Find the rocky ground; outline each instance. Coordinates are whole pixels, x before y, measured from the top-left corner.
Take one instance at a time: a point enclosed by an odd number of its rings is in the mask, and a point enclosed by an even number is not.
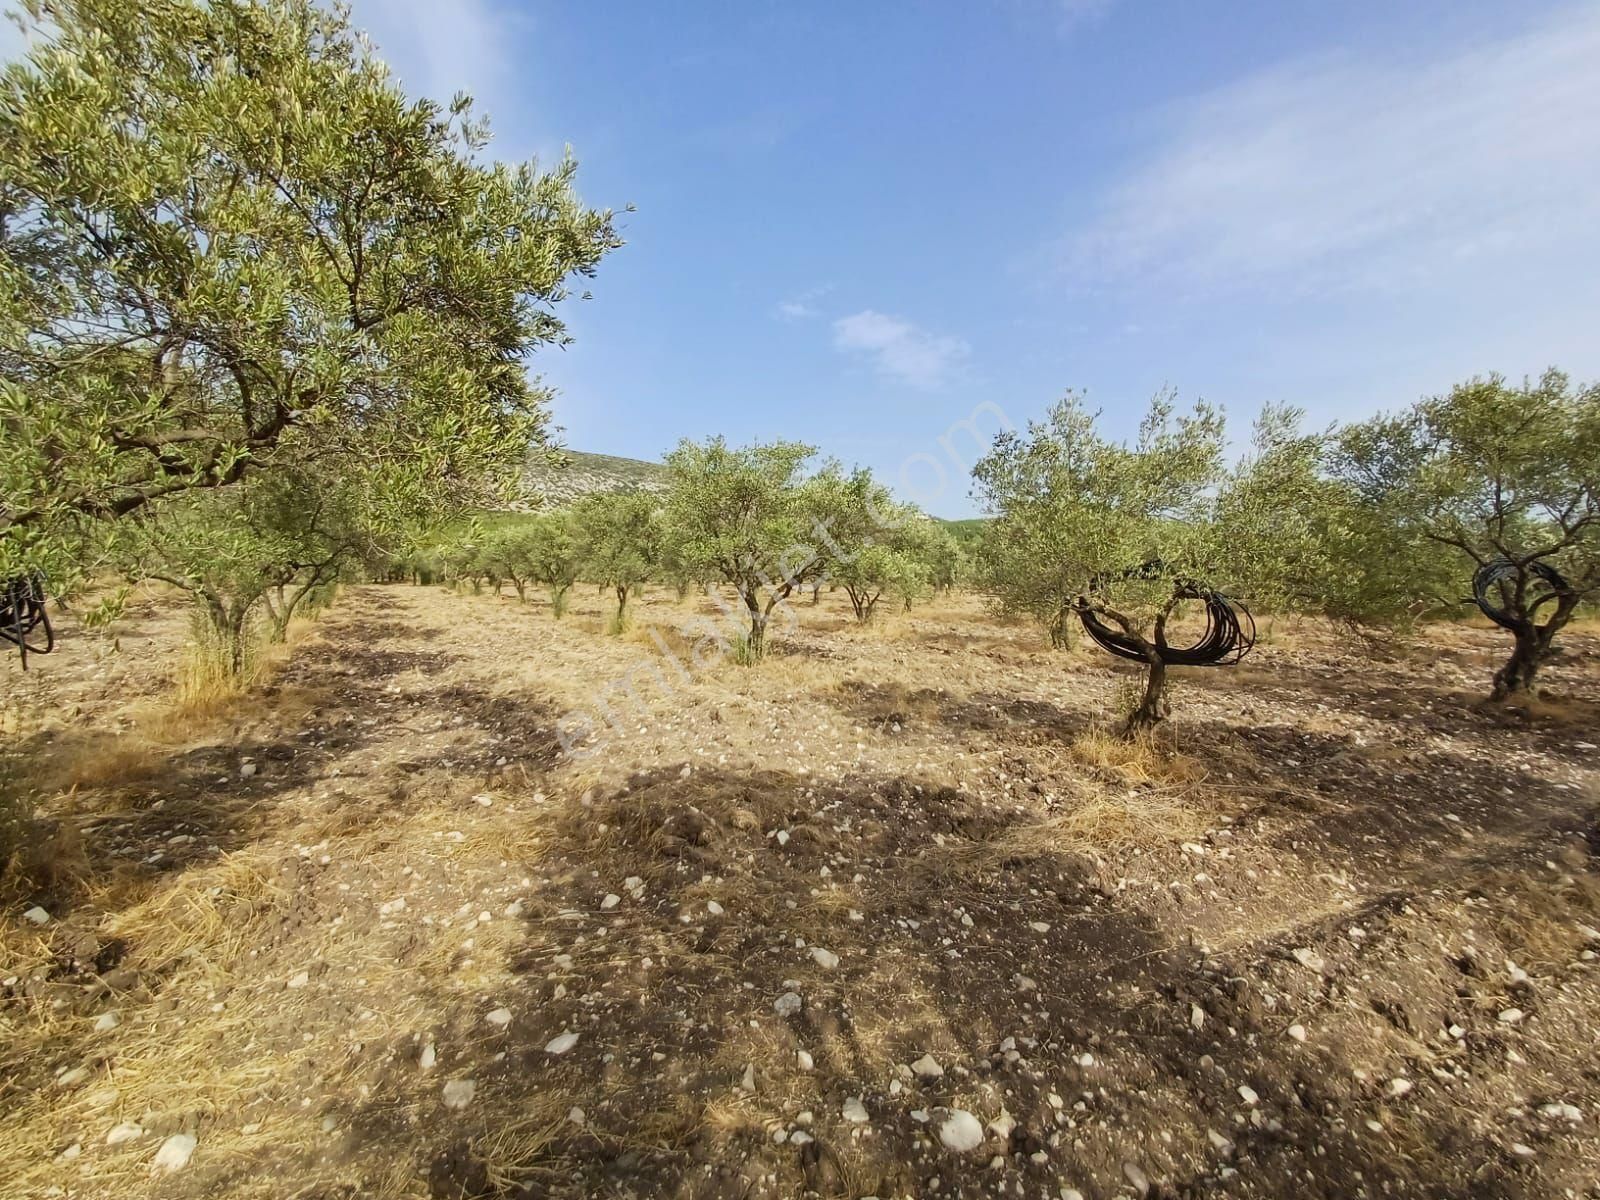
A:
[[[352,587],[254,694],[208,715],[174,715],[166,699],[185,621],[151,597],[112,645],[68,627],[58,652],[23,675],[0,664],[13,736],[46,796],[47,831],[14,872],[0,937],[0,1193],[7,1197],[735,1197],[1600,1196],[1600,753],[1600,636],[1576,631],[1533,710],[1478,707],[1500,640],[1490,629],[1451,626],[1376,653],[1312,625],[1282,621],[1243,667],[1181,673],[1161,752],[1125,749],[1103,727],[1129,677],[1091,646],[1064,654],[960,598],[860,631],[839,596],[800,606],[769,662],[749,670],[717,659],[711,605],[651,594],[624,638],[602,636],[602,599],[587,593],[561,623],[541,604],[403,586]]]

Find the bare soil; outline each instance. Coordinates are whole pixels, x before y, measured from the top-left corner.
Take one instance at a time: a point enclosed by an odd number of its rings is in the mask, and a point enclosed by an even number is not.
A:
[[[840,595],[802,604],[759,668],[715,660],[711,605],[651,591],[623,637],[603,636],[606,599],[586,589],[559,623],[544,602],[403,586],[352,587],[253,693],[206,715],[173,714],[167,699],[186,620],[150,595],[112,644],[74,629],[26,675],[0,662],[0,685],[45,802],[32,857],[15,869],[0,931],[0,1195],[7,1197],[978,1197],[1244,1196],[1600,1197],[1600,636],[1570,633],[1542,704],[1505,710],[1478,704],[1504,645],[1491,629],[1448,625],[1376,652],[1313,624],[1284,620],[1239,668],[1182,671],[1160,747],[1123,747],[1105,729],[1129,674],[1090,646],[1061,654],[961,597],[857,629]],[[187,1133],[196,1144],[181,1170],[156,1171],[158,1148]],[[959,1109],[983,1126],[981,1145],[951,1150]]]

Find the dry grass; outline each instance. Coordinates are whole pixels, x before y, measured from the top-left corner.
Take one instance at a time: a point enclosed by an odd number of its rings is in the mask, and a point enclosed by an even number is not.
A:
[[[1092,728],[1075,737],[1068,746],[1068,755],[1074,763],[1088,768],[1099,776],[1133,787],[1142,786],[1184,787],[1204,781],[1208,774],[1206,767],[1199,759],[1176,750],[1164,741],[1164,732],[1148,733],[1129,738],[1104,728]]]

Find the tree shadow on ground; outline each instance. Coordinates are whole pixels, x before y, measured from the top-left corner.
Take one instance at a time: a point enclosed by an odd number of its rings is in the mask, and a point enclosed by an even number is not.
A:
[[[554,832],[538,857],[515,865],[550,881],[530,899],[524,936],[510,958],[521,980],[504,1033],[485,1037],[459,1022],[447,1031],[461,1054],[453,1073],[476,1084],[473,1105],[459,1114],[443,1108],[437,1084],[403,1054],[370,1080],[373,1100],[342,1115],[357,1143],[408,1143],[438,1196],[679,1196],[920,1194],[935,1174],[945,1195],[987,1195],[1000,1185],[1051,1186],[1066,1178],[1094,1198],[1117,1194],[1131,1161],[1166,1195],[1193,1195],[1232,1182],[1239,1194],[1276,1195],[1291,1177],[1310,1195],[1536,1195],[1527,1171],[1461,1128],[1452,1102],[1413,1106],[1380,1139],[1365,1128],[1366,1113],[1381,1108],[1380,1082],[1352,1075],[1366,1047],[1332,1037],[1309,1048],[1283,1036],[1271,1004],[1300,991],[1308,1008],[1345,1003],[1365,989],[1403,995],[1423,1026],[1457,998],[1459,973],[1449,963],[1397,967],[1394,980],[1358,983],[1359,957],[1314,976],[1287,949],[1332,935],[1325,916],[1214,952],[1185,940],[1167,908],[1121,890],[1094,856],[1013,810],[917,779],[865,777],[834,785],[774,772],[666,771],[637,777],[615,795],[561,803],[547,813]],[[1522,822],[1491,849],[1435,875],[1424,848],[1395,868],[1395,893],[1345,915],[1377,927],[1411,897],[1538,855],[1547,833]],[[948,1108],[1013,1117],[1017,1127],[972,1160],[944,1153],[914,1114]],[[1365,846],[1368,814],[1320,813],[1331,848]],[[943,1076],[919,1079],[897,1069],[929,1053],[943,1062]],[[557,1057],[544,1046],[563,1031],[579,1032],[578,1047]],[[444,1022],[456,999],[441,987],[431,1000]],[[803,1146],[788,1139],[803,1111],[813,1114]],[[870,1114],[864,1127],[842,1117],[852,1098]],[[781,1016],[774,1007],[788,991],[800,996],[799,1011]],[[1497,1067],[1487,1042],[1476,1069],[1491,1078]],[[812,958],[812,947],[839,956],[836,966]],[[1256,1089],[1260,1104],[1241,1101],[1240,1084]]]

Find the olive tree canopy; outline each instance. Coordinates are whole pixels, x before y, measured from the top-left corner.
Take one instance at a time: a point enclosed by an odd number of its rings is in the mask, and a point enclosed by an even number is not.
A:
[[[373,489],[414,500],[450,493],[517,464],[546,428],[545,392],[525,375],[525,355],[567,337],[553,309],[618,241],[609,212],[586,209],[573,192],[571,159],[550,170],[484,162],[487,133],[461,96],[447,107],[406,98],[343,15],[306,0],[26,0],[34,48],[0,74],[0,577],[34,566],[60,566],[81,523],[132,513],[165,496],[226,485],[281,464],[310,464],[370,479]]]

